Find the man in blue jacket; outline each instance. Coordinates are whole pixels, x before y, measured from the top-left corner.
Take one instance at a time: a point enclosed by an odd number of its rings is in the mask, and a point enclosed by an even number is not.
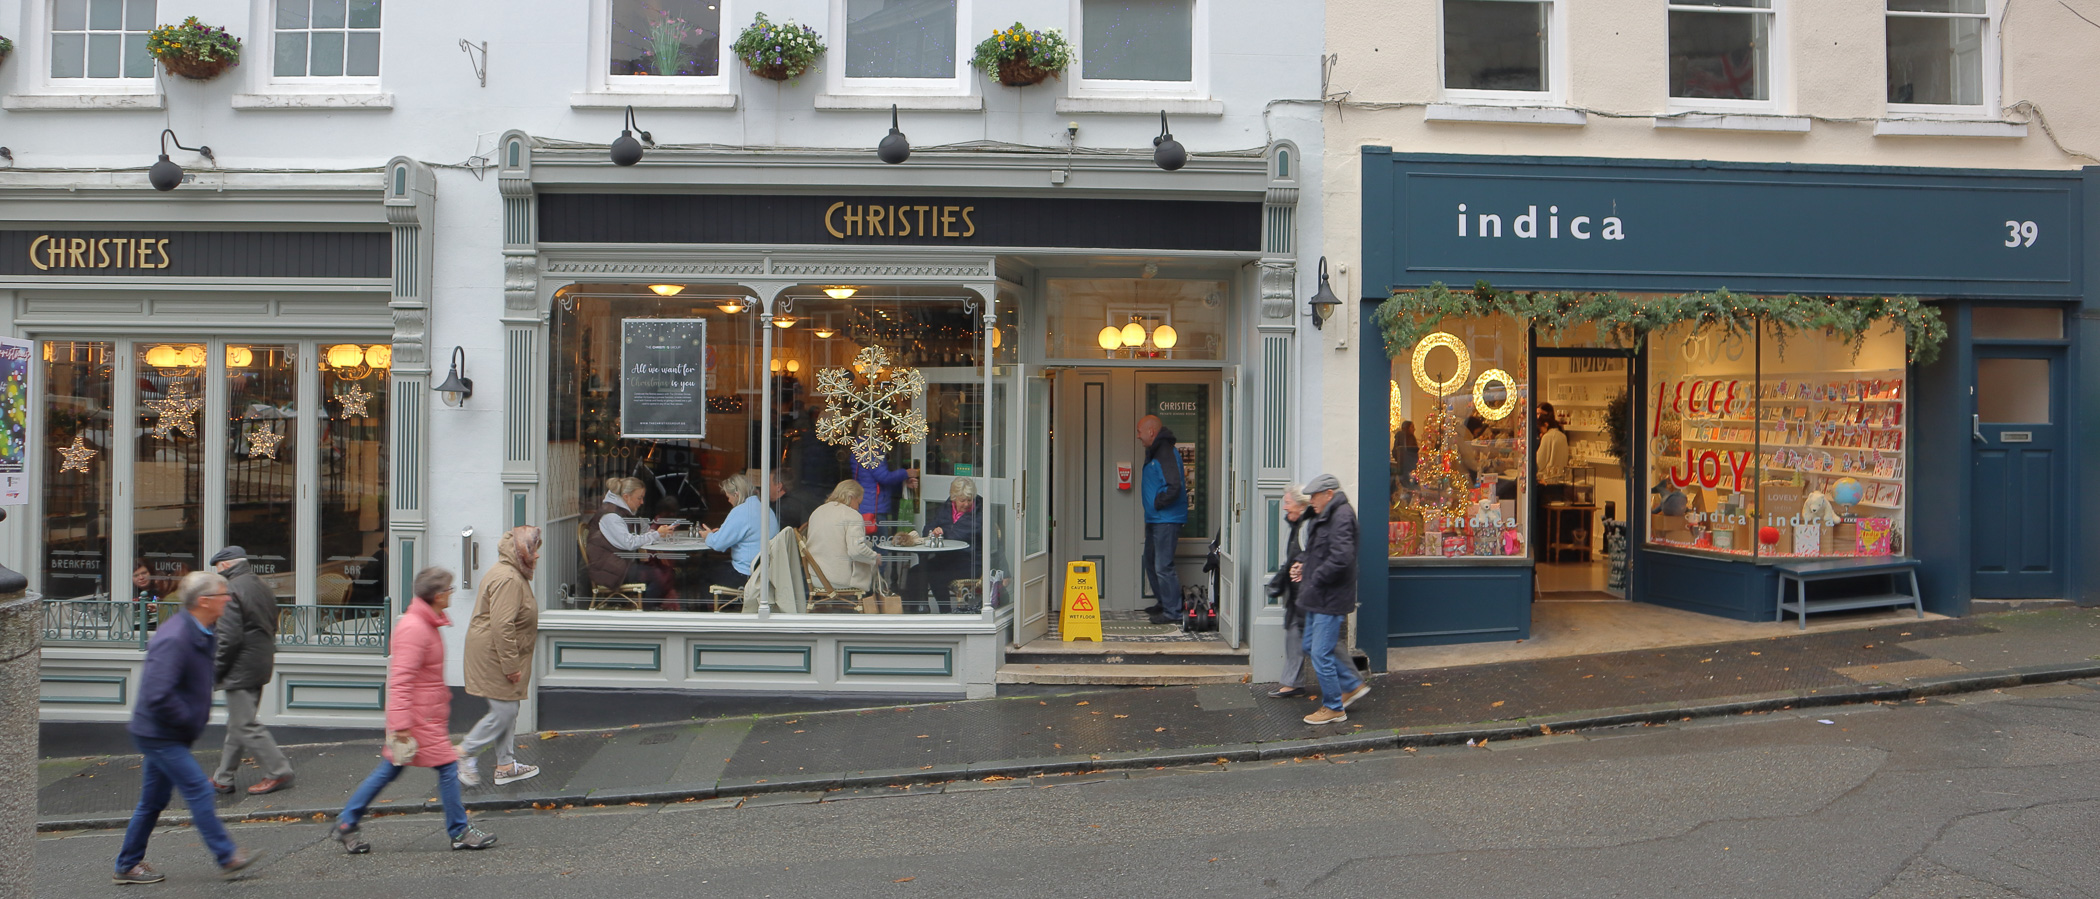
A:
[[[160,624],[149,643],[140,679],[141,691],[127,729],[142,755],[142,792],[115,864],[115,884],[147,884],[166,879],[144,862],[148,841],[175,788],[180,790],[199,834],[223,874],[229,880],[260,858],[260,851],[239,850],[215,812],[214,787],[190,751],[209,719],[215,680],[215,627],[232,595],[227,580],[217,573],[200,571],[188,573],[178,586],[183,610]]]
[[[1189,503],[1181,456],[1176,449],[1176,437],[1157,416],[1147,415],[1138,422],[1136,432],[1137,440],[1147,448],[1140,481],[1140,498],[1144,508],[1145,532],[1142,567],[1157,599],[1155,604],[1145,610],[1154,624],[1180,624],[1184,613],[1181,586],[1174,565],[1181,529],[1187,523]]]

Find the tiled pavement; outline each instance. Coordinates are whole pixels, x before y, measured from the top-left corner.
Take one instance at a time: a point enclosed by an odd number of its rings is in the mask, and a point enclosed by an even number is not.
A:
[[[492,808],[782,793],[750,801],[786,801],[816,792],[830,799],[889,794],[891,783],[970,782],[992,787],[1035,774],[1180,764],[1217,758],[1284,757],[1338,748],[1510,736],[1619,722],[1837,702],[1855,702],[2100,675],[2100,609],[2052,609],[1954,620],[1896,619],[1882,627],[1713,645],[1453,668],[1373,677],[1373,692],[1351,710],[1349,723],[1312,728],[1298,720],[1313,707],[1306,701],[1269,699],[1263,684],[1110,689],[1075,687],[1071,693],[872,709],[726,718],[704,722],[525,736],[518,757],[544,769],[533,781],[468,789],[469,806]],[[39,767],[39,814],[46,828],[108,824],[126,817],[139,785],[135,755],[45,760]],[[256,818],[333,812],[376,761],[376,740],[292,748],[297,785],[272,796],[222,796],[221,815]],[[410,771],[380,808],[434,808],[434,777]],[[208,769],[217,755],[211,748],[197,753]],[[241,785],[260,777],[251,766]]]

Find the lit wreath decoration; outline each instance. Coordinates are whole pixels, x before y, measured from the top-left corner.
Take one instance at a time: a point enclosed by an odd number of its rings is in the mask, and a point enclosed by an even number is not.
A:
[[[1486,419],[1492,421],[1501,420],[1514,412],[1518,404],[1517,390],[1511,375],[1502,369],[1490,369],[1481,373],[1473,386],[1473,400],[1475,409]],[[1492,382],[1500,382],[1505,390],[1505,399],[1499,407],[1488,405],[1485,396],[1486,386]]]
[[[1447,332],[1438,331],[1430,334],[1417,343],[1412,355],[1412,371],[1415,382],[1425,392],[1440,397],[1446,396],[1461,388],[1467,381],[1471,372],[1470,355],[1461,339]],[[1425,364],[1428,353],[1438,346],[1450,349],[1456,357],[1458,368],[1449,380],[1441,382],[1432,379],[1426,371]]]

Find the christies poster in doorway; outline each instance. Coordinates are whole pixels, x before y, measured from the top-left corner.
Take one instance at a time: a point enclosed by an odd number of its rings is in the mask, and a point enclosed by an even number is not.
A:
[[[1210,384],[1154,383],[1145,385],[1144,413],[1160,417],[1163,427],[1175,435],[1182,462],[1189,506],[1189,518],[1182,531],[1183,539],[1208,538],[1212,530],[1209,475],[1210,443]]]

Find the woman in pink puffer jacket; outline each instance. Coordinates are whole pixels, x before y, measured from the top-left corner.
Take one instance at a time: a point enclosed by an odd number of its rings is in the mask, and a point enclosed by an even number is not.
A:
[[[394,759],[392,749],[382,746],[382,761],[351,796],[331,834],[352,855],[370,852],[370,844],[358,837],[358,822],[381,791],[408,765],[435,768],[452,848],[478,850],[494,845],[497,838],[470,825],[463,804],[457,772],[457,752],[449,737],[450,690],[444,680],[444,643],[438,629],[452,623],[444,613],[449,605],[454,579],[450,572],[433,566],[418,573],[414,580],[415,599],[393,628],[386,708],[386,731],[389,745],[410,737],[417,746],[412,759]]]

